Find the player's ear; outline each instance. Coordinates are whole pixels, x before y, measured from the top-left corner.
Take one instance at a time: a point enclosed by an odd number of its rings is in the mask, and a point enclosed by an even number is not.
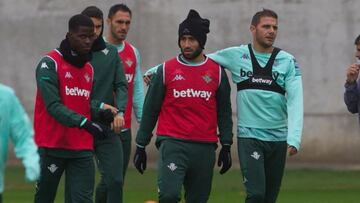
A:
[[[255,31],[256,27],[254,25],[250,25],[250,32],[254,33],[253,32]]]

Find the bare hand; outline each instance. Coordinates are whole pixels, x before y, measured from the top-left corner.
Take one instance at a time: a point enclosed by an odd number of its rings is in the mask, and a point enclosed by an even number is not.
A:
[[[349,66],[346,72],[347,82],[355,82],[357,79],[359,74],[359,70],[360,68],[358,64],[353,64]]]
[[[289,145],[288,148],[288,154],[289,156],[293,156],[293,155],[297,154],[298,151],[297,150],[294,146]]]
[[[111,111],[114,115],[115,117],[116,113],[117,115],[118,109],[108,104],[104,104],[103,107],[103,109],[110,109]]]
[[[146,85],[149,85],[150,84],[152,75],[145,75],[144,74],[143,79]]]
[[[111,129],[113,129],[115,133],[120,133],[122,128],[123,128],[125,123],[124,121],[124,117],[120,115],[116,115],[114,118],[113,124],[112,122],[111,125]]]

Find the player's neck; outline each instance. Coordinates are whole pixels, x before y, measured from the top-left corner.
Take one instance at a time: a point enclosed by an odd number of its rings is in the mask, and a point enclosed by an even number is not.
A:
[[[261,46],[258,42],[254,41],[253,41],[252,45],[253,49],[257,52],[264,53],[272,53],[272,52],[274,48],[273,46],[267,47]]]
[[[185,59],[192,63],[200,63],[204,61],[205,59],[205,55],[202,53],[200,54],[196,57],[192,59]]]

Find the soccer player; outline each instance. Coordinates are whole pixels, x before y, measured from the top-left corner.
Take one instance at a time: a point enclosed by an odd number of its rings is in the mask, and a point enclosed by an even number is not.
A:
[[[121,140],[120,140],[115,132],[119,133],[124,125],[124,119],[123,117],[127,101],[127,83],[120,58],[118,56],[117,48],[105,42],[102,36],[103,30],[103,12],[98,8],[94,6],[89,6],[82,11],[83,14],[91,18],[95,26],[95,31],[96,39],[92,47],[93,55],[91,63],[94,68],[94,81],[92,95],[91,94],[92,99],[103,102],[112,106],[117,106],[113,126],[114,131],[109,131],[109,134],[106,139],[94,139],[95,153],[99,170],[101,174],[100,187],[97,187],[95,202],[98,203],[118,203],[122,202],[123,172],[123,153]],[[99,191],[103,189],[105,191]]]
[[[91,19],[84,15],[79,14],[71,17],[68,23],[68,32],[65,39],[61,42],[60,47],[51,51],[41,59],[37,67],[36,72],[37,91],[34,118],[35,141],[39,148],[40,158],[40,178],[37,183],[37,188],[35,196],[35,203],[54,202],[59,181],[65,170],[65,202],[84,203],[92,203],[94,180],[93,143],[93,136],[106,137],[105,127],[90,120],[90,115],[91,111],[98,112],[105,121],[112,122],[112,115],[110,110],[111,117],[107,121],[109,111],[100,111],[97,102],[90,102],[90,98],[93,81],[93,68],[89,62],[92,58],[91,49],[94,39],[94,25]]]
[[[120,134],[120,138],[122,141],[124,158],[124,178],[128,166],[131,149],[131,137],[132,109],[134,109],[134,113],[138,123],[141,121],[144,98],[144,90],[140,67],[140,55],[138,50],[130,43],[126,39],[128,31],[129,31],[132,17],[132,11],[124,4],[114,4],[109,10],[107,21],[108,27],[108,31],[106,39],[109,43],[117,47],[118,53],[123,63],[123,66],[128,84],[128,99],[124,117],[125,119],[125,124]]]
[[[349,112],[354,113],[359,113],[360,103],[360,82],[358,79],[360,67],[360,34],[355,40],[355,50],[356,48],[355,54],[356,60],[357,58],[357,63],[355,63],[349,66],[346,71],[346,80],[345,87],[344,100]],[[359,122],[360,120],[360,113],[359,115]]]
[[[33,137],[33,129],[29,119],[25,111],[17,97],[14,92],[10,87],[0,84],[0,154],[0,203],[2,203],[2,194],[4,190],[4,176],[8,152],[8,147],[9,139],[11,140],[14,146],[14,150],[17,158],[23,159],[21,160],[25,168],[25,177],[27,181],[35,181],[38,179],[40,172],[39,160],[39,156],[37,152],[37,147],[34,142]]]
[[[251,44],[227,48],[216,52],[208,56],[231,72],[233,82],[237,84],[237,111],[238,151],[243,179],[246,189],[246,203],[275,203],[278,195],[284,170],[286,155],[295,155],[300,148],[301,137],[303,124],[303,99],[302,82],[300,69],[294,57],[285,51],[273,46],[278,32],[278,15],[273,11],[265,9],[253,15],[250,27],[252,38]]]
[[[222,147],[219,155],[218,166],[222,165],[221,174],[225,173],[232,165],[230,150],[232,142],[232,126],[230,96],[230,85],[225,71],[216,63],[204,55],[203,51],[209,31],[209,20],[201,18],[197,11],[191,9],[188,16],[179,26],[178,32],[179,36],[178,43],[181,51],[180,55],[164,62],[163,64],[157,67],[157,72],[153,77],[146,96],[143,115],[136,139],[137,147],[134,159],[134,165],[141,174],[145,171],[147,162],[145,148],[149,143],[152,136],[152,131],[158,119],[156,146],[159,148],[158,177],[159,203],[174,203],[180,201],[181,188],[184,184],[185,190],[185,203],[207,203],[210,194],[215,160],[215,153],[219,136]],[[218,126],[220,135],[216,134]]]

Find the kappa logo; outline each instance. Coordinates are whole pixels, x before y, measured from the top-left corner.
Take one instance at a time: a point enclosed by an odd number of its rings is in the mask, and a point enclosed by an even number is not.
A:
[[[49,69],[49,68],[45,62],[42,63],[40,68],[42,68]]]
[[[185,78],[180,74],[176,74],[172,81],[176,81],[185,80]]]
[[[250,58],[248,54],[246,53],[244,53],[241,57],[241,59],[249,60]]]
[[[51,164],[51,165],[47,167],[50,172],[53,173],[59,168],[54,164]]]
[[[257,160],[259,159],[261,155],[257,152],[255,150],[251,156],[252,157]]]
[[[73,77],[70,72],[66,72],[65,77],[65,78],[69,79],[73,79]]]
[[[127,59],[125,63],[130,67],[131,65],[132,67],[133,61],[131,59]]]
[[[186,34],[184,35],[189,34],[190,34],[190,30],[187,28],[185,28],[182,33],[182,34]]]
[[[171,171],[175,171],[177,168],[178,167],[174,164],[176,163],[171,163],[167,166]]]
[[[84,76],[85,80],[88,82],[90,82],[90,78],[91,79],[89,75],[86,73]]]
[[[106,55],[108,54],[109,50],[106,48],[101,51]]]

